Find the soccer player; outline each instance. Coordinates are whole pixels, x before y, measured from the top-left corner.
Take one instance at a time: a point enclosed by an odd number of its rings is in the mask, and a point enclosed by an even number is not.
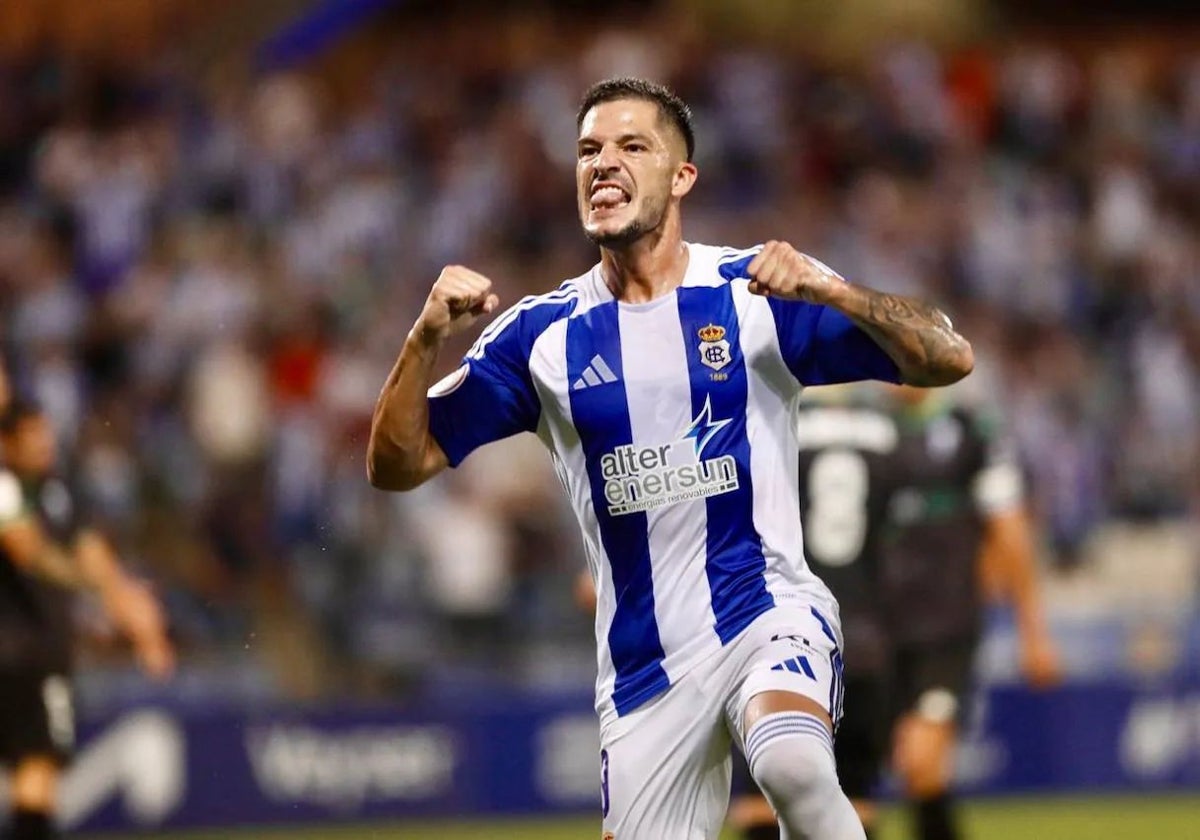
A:
[[[992,425],[981,415],[923,389],[898,388],[886,400],[859,398],[833,404],[804,402],[796,413],[806,560],[839,601],[845,631],[847,706],[835,747],[839,776],[870,837],[878,815],[871,799],[888,752],[889,735],[896,720],[896,764],[921,840],[957,837],[949,786],[958,717],[965,701],[983,601],[990,582],[1017,613],[1025,678],[1036,687],[1057,679],[1057,657],[1042,615],[1033,567],[1033,545],[1024,511],[1021,472]],[[774,838],[768,806],[744,780],[745,794],[735,802],[730,821],[750,840]]]
[[[872,378],[937,387],[958,380],[973,368],[972,350],[941,311],[926,303],[853,285],[782,241],[744,250],[688,243],[682,236],[681,203],[697,180],[691,112],[671,91],[642,79],[602,81],[587,92],[578,114],[576,185],[583,232],[600,248],[600,263],[549,293],[525,298],[486,327],[458,370],[433,385],[437,353],[447,339],[499,305],[488,278],[458,265],[440,273],[383,389],[375,410],[367,456],[368,477],[377,488],[413,489],[481,445],[523,431],[537,432],[548,448],[578,517],[596,590],[602,811],[605,834],[624,840],[717,838],[729,799],[731,739],[738,744],[789,836],[823,840],[863,838],[860,822],[837,782],[831,736],[841,705],[841,642],[835,601],[803,562],[790,405],[803,386]]]
[[[988,582],[994,582],[1000,595],[1013,605],[1021,643],[1021,666],[1028,683],[1041,688],[1057,680],[1059,662],[1041,611],[1034,570],[1034,546],[1025,510],[1022,476],[1014,454],[981,413],[960,407],[935,392],[914,388],[892,389],[897,437],[885,535],[880,548],[881,604],[893,652],[893,681],[898,719],[895,725],[893,764],[911,806],[916,835],[922,840],[953,840],[960,837],[950,786],[957,730],[967,699]]]
[[[0,419],[0,437],[5,465],[0,471],[0,685],[0,758],[11,770],[9,840],[43,840],[57,836],[53,823],[61,765],[68,759],[74,742],[74,717],[70,684],[71,640],[68,588],[94,590],[116,626],[130,638],[143,669],[156,678],[166,677],[173,668],[173,650],[166,636],[160,607],[146,588],[122,571],[110,546],[99,533],[81,524],[78,506],[68,484],[54,473],[55,443],[48,419],[32,405],[15,400]]]

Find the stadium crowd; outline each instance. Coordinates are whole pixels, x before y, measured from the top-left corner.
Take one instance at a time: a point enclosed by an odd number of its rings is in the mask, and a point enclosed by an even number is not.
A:
[[[671,82],[698,113],[700,186],[690,199],[688,239],[750,246],[767,230],[870,286],[939,300],[975,345],[979,369],[958,391],[1002,411],[1027,466],[1050,559],[1065,571],[1083,562],[1086,537],[1107,519],[1195,519],[1200,513],[1200,54],[1122,46],[1077,53],[1024,38],[949,53],[902,41],[857,66],[835,68],[778,50],[706,42],[699,32],[633,26],[601,32],[548,25],[504,32],[451,31],[435,45],[419,31],[396,33],[388,57],[339,91],[318,73],[215,74],[196,84],[163,60],[120,70],[79,65],[45,51],[0,62],[0,287],[3,337],[16,381],[51,411],[89,504],[164,595],[196,690],[243,667],[248,689],[301,696],[394,689],[437,665],[588,680],[593,658],[589,621],[570,600],[579,551],[547,458],[533,439],[486,449],[436,486],[406,497],[376,493],[365,483],[363,457],[371,407],[409,324],[443,263],[463,263],[493,278],[506,305],[583,272],[595,256],[579,231],[572,193],[575,99],[593,79],[629,73]]]

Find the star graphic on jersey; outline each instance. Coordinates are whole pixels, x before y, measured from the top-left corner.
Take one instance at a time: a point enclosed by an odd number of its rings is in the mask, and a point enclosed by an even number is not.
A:
[[[711,396],[707,396],[704,407],[688,428],[682,435],[682,439],[693,439],[696,443],[696,454],[699,458],[710,439],[721,429],[730,423],[731,419],[712,421]]]

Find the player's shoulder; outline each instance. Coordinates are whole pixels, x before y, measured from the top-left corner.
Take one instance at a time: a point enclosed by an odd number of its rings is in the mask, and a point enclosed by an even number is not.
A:
[[[584,291],[586,283],[591,279],[591,272],[583,275],[563,281],[555,289],[541,293],[527,295],[522,298],[508,310],[527,321],[548,316],[552,317],[564,308],[569,308],[572,304]]]
[[[762,248],[762,243],[746,247],[740,247],[724,245],[710,245],[699,243],[688,243],[693,258],[697,257],[711,264],[721,279],[729,281],[746,276],[745,269]]]
[[[753,257],[761,251],[764,243],[759,243],[748,246],[712,245],[707,245],[700,243],[693,243],[693,247],[699,248],[712,255],[721,262],[734,261]]]
[[[693,257],[710,260],[711,275],[715,284],[726,283],[750,279],[748,271],[750,265],[763,248],[763,243],[746,247],[724,246],[711,246],[699,244],[690,244]],[[778,316],[785,312],[792,318],[805,314],[811,317],[823,308],[802,301],[786,300],[775,297],[755,297],[759,305],[770,308]],[[809,254],[803,254],[805,258],[834,277],[841,279],[840,275],[820,260]]]
[[[763,246],[757,245],[745,248],[688,241],[689,265],[685,285],[704,285],[713,286],[722,285],[740,279],[748,279],[746,268]]]
[[[482,359],[488,352],[501,348],[518,349],[527,354],[537,338],[553,324],[570,316],[579,305],[581,298],[585,296],[589,274],[565,281],[552,291],[524,296],[516,303],[503,312],[485,328],[466,356],[470,359]]]
[[[764,247],[764,242],[744,247],[723,245],[716,246],[697,243],[688,243],[694,253],[698,252],[711,258],[722,270],[723,274],[729,273],[733,270],[743,270]],[[810,254],[804,253],[806,258],[832,274],[840,276],[821,261]]]

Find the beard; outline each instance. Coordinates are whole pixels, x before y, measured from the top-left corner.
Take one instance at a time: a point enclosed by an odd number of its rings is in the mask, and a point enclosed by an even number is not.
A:
[[[648,205],[643,212],[629,222],[623,227],[615,231],[601,232],[589,231],[585,228],[584,233],[591,242],[598,246],[613,249],[629,246],[660,226],[666,214],[667,203],[664,199],[659,205]]]
[[[641,219],[633,219],[625,227],[615,231],[601,232],[587,231],[585,228],[585,234],[590,241],[597,246],[611,248],[618,248],[630,245],[638,240],[647,232],[648,228]]]

